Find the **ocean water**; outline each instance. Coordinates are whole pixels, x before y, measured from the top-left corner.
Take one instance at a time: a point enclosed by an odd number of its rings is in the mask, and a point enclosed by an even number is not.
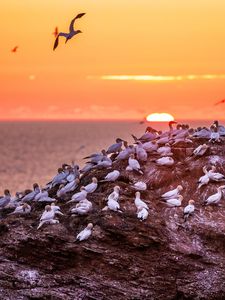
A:
[[[0,122],[0,135],[1,139],[0,160],[0,196],[7,187],[12,193],[26,189],[31,188],[33,183],[37,182],[42,185],[50,181],[52,177],[56,174],[58,168],[64,163],[69,163],[73,160],[82,167],[84,163],[83,157],[106,148],[113,143],[118,136],[132,143],[131,133],[138,136],[144,133],[145,129],[149,124],[141,124],[137,121],[115,122],[88,122],[84,121],[74,122]],[[151,126],[157,129],[165,130],[169,126],[165,123],[151,123]],[[195,121],[190,124],[195,127],[201,125],[209,125],[210,121],[206,122]]]

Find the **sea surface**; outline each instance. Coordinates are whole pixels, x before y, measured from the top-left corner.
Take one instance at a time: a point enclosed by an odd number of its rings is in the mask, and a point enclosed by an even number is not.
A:
[[[30,188],[35,181],[43,186],[56,174],[58,168],[64,163],[69,163],[73,160],[82,167],[84,163],[83,157],[88,155],[108,148],[114,142],[117,137],[127,140],[129,143],[133,141],[131,134],[138,136],[144,133],[146,127],[149,125],[159,130],[164,130],[168,128],[167,123],[161,123],[141,124],[137,121],[130,121],[108,122],[104,121],[96,122],[79,121],[29,122],[0,122],[0,137],[1,141],[0,158],[0,195],[3,194],[4,189],[8,188],[12,193]],[[211,121],[193,121],[188,124],[196,127],[200,125],[209,125]]]

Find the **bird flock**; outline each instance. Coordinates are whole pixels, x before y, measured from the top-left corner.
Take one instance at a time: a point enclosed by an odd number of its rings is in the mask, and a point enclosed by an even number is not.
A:
[[[112,211],[121,214],[126,212],[120,208],[120,199],[124,192],[120,185],[121,173],[135,175],[135,179],[141,176],[142,180],[137,180],[129,183],[129,188],[132,192],[134,196],[133,201],[130,205],[134,205],[136,209],[136,217],[142,221],[146,220],[149,216],[150,212],[150,208],[142,194],[150,188],[145,182],[146,176],[145,164],[148,160],[160,167],[167,168],[174,164],[173,153],[174,147],[182,143],[192,145],[197,140],[204,138],[205,143],[195,148],[187,158],[195,160],[207,154],[207,152],[212,144],[217,143],[221,143],[225,136],[225,127],[221,125],[216,120],[209,128],[201,127],[194,129],[184,124],[177,124],[173,120],[169,124],[169,130],[162,132],[147,126],[145,133],[139,138],[133,136],[134,142],[129,145],[127,141],[117,138],[114,144],[110,145],[107,150],[91,154],[85,157],[86,162],[82,169],[74,162],[67,164],[63,164],[58,170],[57,174],[44,187],[40,187],[37,183],[33,183],[33,190],[26,190],[22,192],[18,192],[12,197],[8,188],[0,199],[0,212],[10,209],[10,213],[6,214],[6,218],[13,216],[20,216],[31,214],[36,204],[41,202],[45,204],[45,208],[39,219],[38,230],[45,225],[50,225],[59,224],[61,215],[70,218],[76,216],[84,216],[91,215],[93,208],[93,204],[90,198],[91,194],[95,194],[102,185],[109,183],[113,185],[113,189],[110,194],[104,195],[103,204],[99,211],[107,214]],[[180,184],[167,192],[155,197],[168,208],[174,208],[182,206],[183,197],[182,192],[186,188]],[[203,167],[203,174],[196,184],[196,189],[202,189],[210,182],[222,183],[225,179],[224,175],[216,171],[216,167],[213,164],[208,170],[206,166]],[[218,204],[222,198],[225,185],[222,185],[217,188],[217,192],[203,201],[205,205]],[[82,241],[87,239],[91,236],[94,225],[90,222],[76,237],[76,241]],[[187,221],[188,217],[194,213],[195,209],[194,200],[190,199],[187,206],[183,208],[184,221]],[[60,203],[72,206],[67,212],[61,212]],[[98,170],[104,170],[108,173],[102,177],[102,172],[95,172]],[[97,174],[87,183],[90,174]],[[219,136],[214,136],[215,131]],[[54,194],[55,198],[50,197]]]

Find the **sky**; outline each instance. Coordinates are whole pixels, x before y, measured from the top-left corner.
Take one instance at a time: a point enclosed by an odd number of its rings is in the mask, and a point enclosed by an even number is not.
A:
[[[164,112],[172,114],[177,119],[224,119],[225,104],[215,106],[214,103],[225,98],[225,0],[219,0],[128,0],[1,0],[0,5],[1,44],[0,51],[0,119],[141,119],[148,114],[156,112]],[[81,11],[87,14],[76,21],[75,27],[83,32],[65,44],[63,36],[60,40],[58,48],[53,52],[54,37],[53,32],[57,25],[60,31],[67,32],[71,20]],[[17,53],[12,53],[11,49],[18,45]]]

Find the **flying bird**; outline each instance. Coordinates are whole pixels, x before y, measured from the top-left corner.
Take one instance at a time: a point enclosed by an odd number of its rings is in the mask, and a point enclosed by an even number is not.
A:
[[[59,33],[58,31],[58,27],[55,27],[55,29],[53,33],[52,33],[55,37],[56,39]]]
[[[66,39],[65,43],[74,36],[79,33],[83,33],[79,30],[74,30],[74,24],[76,19],[81,18],[84,14],[85,16],[85,13],[81,13],[77,15],[71,22],[69,28],[69,33],[60,32],[57,36],[54,44],[53,50],[55,50],[56,49],[58,45],[59,39],[60,36],[64,36]]]
[[[225,99],[223,99],[219,101],[214,104],[215,105],[217,105],[225,103]]]
[[[15,53],[16,51],[17,53],[18,46],[15,46],[12,50],[11,48],[11,52]]]

